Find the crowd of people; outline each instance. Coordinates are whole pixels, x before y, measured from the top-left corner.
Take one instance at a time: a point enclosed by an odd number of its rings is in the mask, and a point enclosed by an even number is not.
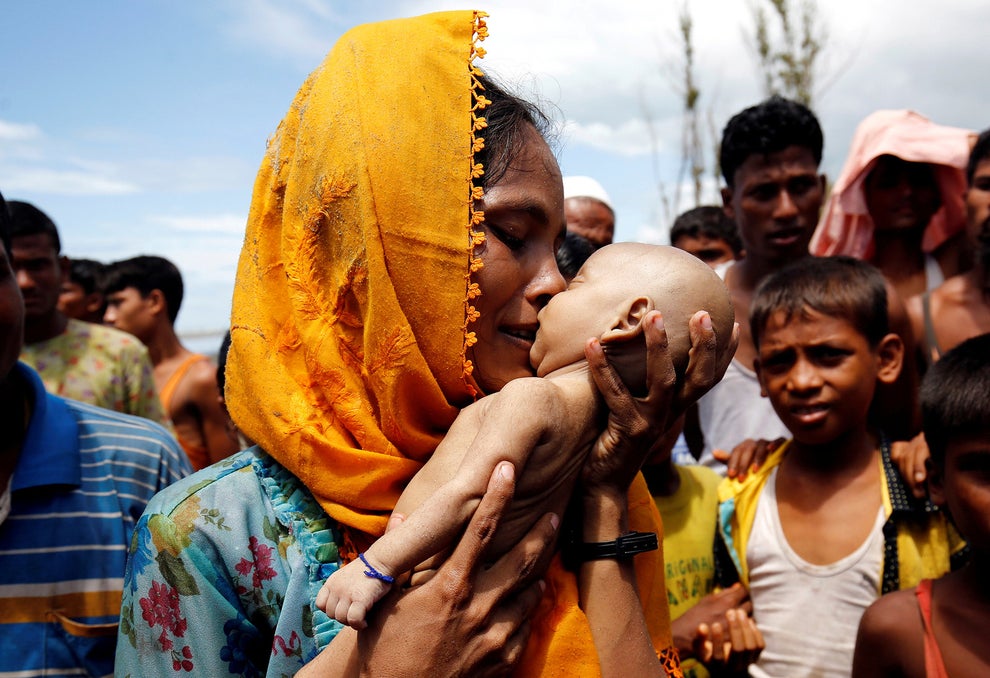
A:
[[[0,675],[664,676],[968,676],[990,669],[990,646],[979,632],[990,616],[984,566],[990,547],[990,134],[940,125],[912,111],[874,111],[859,126],[841,174],[832,185],[819,170],[825,138],[813,111],[777,95],[732,115],[720,137],[721,205],[700,205],[677,217],[667,246],[614,242],[616,209],[599,179],[563,175],[551,151],[548,118],[481,70],[484,14],[462,10],[361,26],[347,32],[308,79],[270,141],[257,178],[236,280],[229,331],[216,358],[188,350],[174,329],[184,290],[175,264],[150,254],[110,263],[64,257],[54,221],[33,203],[0,199],[0,418]]]

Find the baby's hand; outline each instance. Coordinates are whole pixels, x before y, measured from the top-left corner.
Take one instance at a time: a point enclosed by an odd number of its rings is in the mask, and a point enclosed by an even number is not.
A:
[[[381,568],[371,565],[362,553],[360,560],[349,563],[333,573],[323,585],[316,598],[316,606],[338,621],[359,630],[367,627],[366,616],[373,605],[388,593],[393,582],[392,577],[382,572]]]

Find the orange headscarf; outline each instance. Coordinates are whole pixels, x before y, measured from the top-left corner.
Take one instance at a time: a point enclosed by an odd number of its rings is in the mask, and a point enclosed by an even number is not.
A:
[[[488,33],[481,13],[460,10],[361,26],[348,32],[307,80],[272,138],[257,178],[234,295],[226,394],[232,417],[243,432],[299,478],[359,549],[383,533],[387,517],[407,483],[431,454],[460,410],[477,392],[465,351],[475,341],[469,323],[478,316],[472,302],[480,293],[470,274],[482,265],[472,250],[485,237],[477,230],[484,216],[472,208],[481,190],[473,154],[483,145],[485,101],[474,60],[484,52],[476,43]],[[547,576],[551,584],[520,672],[524,675],[597,675],[597,661],[586,619],[577,606],[576,579],[556,564]],[[660,555],[641,556],[644,595],[657,648],[669,645],[669,624]],[[634,528],[658,530],[659,517],[641,479],[633,510]]]
[[[846,255],[869,260],[873,253],[873,223],[867,209],[864,182],[881,155],[892,155],[909,162],[927,163],[934,165],[941,198],[941,206],[927,226],[922,244],[924,251],[931,252],[965,227],[965,214],[963,200],[966,184],[964,171],[970,150],[972,132],[966,129],[937,125],[918,113],[907,110],[881,110],[870,115],[861,122],[854,135],[844,167],[833,187],[820,222],[810,245],[810,251],[817,256]]]

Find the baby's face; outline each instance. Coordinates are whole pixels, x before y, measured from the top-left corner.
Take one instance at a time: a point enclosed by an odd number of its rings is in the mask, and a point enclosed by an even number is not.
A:
[[[610,328],[616,316],[617,304],[624,295],[620,285],[615,284],[616,278],[610,256],[598,256],[606,252],[601,249],[585,263],[566,289],[554,296],[538,315],[539,328],[530,352],[531,363],[539,376],[543,376],[563,366],[577,362],[584,358],[584,347],[587,340],[593,337],[599,337]]]

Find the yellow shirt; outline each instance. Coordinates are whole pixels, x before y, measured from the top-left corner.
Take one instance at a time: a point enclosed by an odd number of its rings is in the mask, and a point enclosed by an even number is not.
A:
[[[670,497],[653,496],[664,525],[664,550],[666,585],[671,618],[676,619],[693,606],[704,596],[712,592],[714,585],[714,564],[713,551],[717,522],[717,489],[721,478],[711,469],[701,466],[675,466],[681,481],[678,491]]]

